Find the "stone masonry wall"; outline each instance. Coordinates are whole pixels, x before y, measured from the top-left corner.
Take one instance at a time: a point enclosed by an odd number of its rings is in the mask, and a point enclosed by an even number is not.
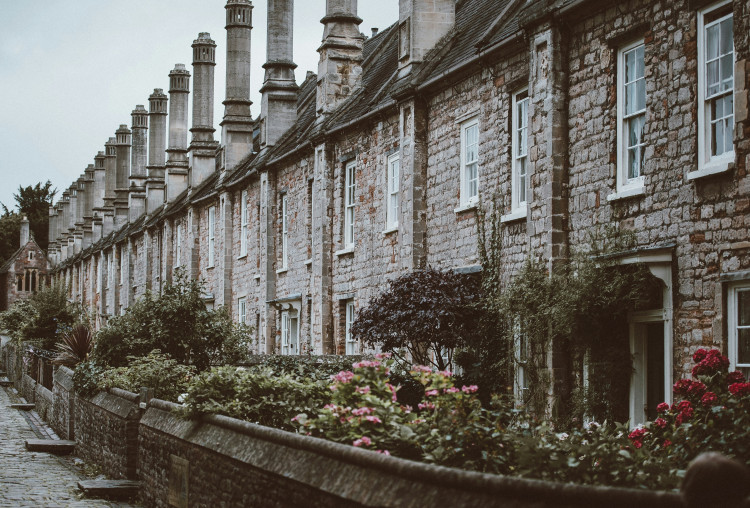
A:
[[[68,367],[61,366],[56,369],[53,375],[54,382],[52,391],[53,397],[53,402],[52,410],[48,415],[47,420],[60,438],[70,440],[75,439],[75,405],[76,397],[73,388],[72,372]]]
[[[113,388],[110,392],[100,392],[91,399],[77,397],[75,407],[75,422],[76,452],[83,460],[98,464],[108,476],[117,479],[134,479],[136,474],[138,435],[138,423],[142,414],[136,394]]]

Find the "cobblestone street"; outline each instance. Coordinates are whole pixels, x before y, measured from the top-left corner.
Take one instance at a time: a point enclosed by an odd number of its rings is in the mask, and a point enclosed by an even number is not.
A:
[[[125,508],[133,505],[93,499],[82,499],[77,490],[77,482],[82,478],[76,471],[71,462],[47,453],[30,452],[25,449],[24,442],[29,439],[45,439],[49,437],[42,427],[36,434],[27,419],[21,411],[10,408],[11,400],[6,388],[0,388],[0,507],[96,507]],[[36,415],[31,413],[27,415],[33,419]]]

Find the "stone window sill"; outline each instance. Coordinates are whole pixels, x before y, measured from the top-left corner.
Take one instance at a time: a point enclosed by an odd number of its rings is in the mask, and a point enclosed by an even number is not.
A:
[[[383,235],[386,236],[390,234],[395,233],[398,231],[398,225],[396,225],[396,226],[388,228],[383,231],[382,232]]]
[[[277,270],[276,269],[276,274],[283,274],[287,272],[288,271],[288,267],[283,267]]]
[[[734,162],[721,162],[705,166],[699,170],[688,172],[686,180],[691,181],[706,177],[724,173],[734,169]]]
[[[242,254],[244,255],[241,255],[236,259],[240,260],[245,259],[247,258],[247,254]]]
[[[339,257],[347,255],[353,255],[354,253],[354,248],[355,247],[352,246],[345,248],[335,252],[335,255]]]
[[[252,277],[256,280],[259,280],[261,276],[259,275],[261,274],[257,274]]]
[[[512,211],[508,214],[502,215],[501,218],[501,223],[507,223],[521,220],[527,218],[527,206],[522,206],[524,207]]]
[[[476,211],[478,207],[478,201],[470,201],[468,202],[463,204],[457,208],[454,209],[454,213],[459,214],[471,211]]]
[[[641,185],[633,187],[626,188],[608,195],[606,199],[608,202],[612,202],[630,198],[637,197],[645,195],[645,188]]]
[[[311,259],[313,258],[310,258],[308,259],[303,263],[307,266],[311,265],[313,260]]]

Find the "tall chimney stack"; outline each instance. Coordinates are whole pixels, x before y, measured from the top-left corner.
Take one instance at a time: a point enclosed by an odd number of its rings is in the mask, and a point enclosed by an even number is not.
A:
[[[414,64],[421,63],[429,50],[452,29],[455,23],[455,8],[456,0],[399,0],[399,77],[403,77],[410,73]]]
[[[146,182],[147,202],[147,213],[151,214],[165,202],[164,190],[165,186],[165,160],[167,117],[167,98],[162,89],[156,88],[149,98],[149,116],[150,128],[149,132],[148,177]]]
[[[49,241],[48,246],[48,257],[51,261],[53,265],[56,265],[58,261],[57,252],[57,224],[56,226],[57,218],[57,207],[54,205],[50,205],[48,213],[49,217],[48,226],[48,237]]]
[[[295,124],[297,113],[297,105],[298,87],[296,83],[294,72],[296,65],[293,61],[293,0],[268,0],[267,27],[267,59],[264,65],[265,73],[263,86],[261,90],[262,95],[261,112],[261,148],[274,145],[285,132]]]
[[[194,187],[198,185],[216,169],[216,152],[219,145],[214,139],[213,115],[215,53],[216,45],[208,33],[202,31],[192,45],[193,51],[193,65],[194,73],[193,90],[192,129],[191,127],[192,138],[189,149],[190,169],[190,186]]]
[[[224,102],[225,110],[223,119],[221,123],[223,152],[222,171],[232,169],[244,157],[252,151],[252,123],[250,93],[250,80],[252,13],[253,6],[251,0],[228,0],[226,6],[227,53],[226,76],[226,97]]]
[[[166,164],[167,176],[166,188],[167,192],[167,201],[171,202],[187,188],[188,167],[187,150],[187,128],[188,101],[190,73],[185,68],[184,64],[176,64],[175,68],[169,74],[170,80],[169,129],[168,159]]]
[[[132,131],[123,123],[116,131],[116,142],[115,146],[116,150],[116,177],[115,200],[115,228],[118,229],[128,222],[129,194],[129,182],[131,158],[131,137]]]
[[[84,195],[83,218],[84,222],[83,227],[83,249],[85,249],[92,244],[93,222],[93,199],[95,183],[95,167],[93,164],[89,164],[85,170],[84,185]]]
[[[26,245],[29,241],[30,237],[30,231],[29,222],[26,216],[24,215],[21,222],[20,233],[20,246],[22,247]]]
[[[148,113],[143,105],[137,105],[131,114],[132,122],[132,154],[131,163],[129,197],[129,218],[132,223],[145,213],[146,205],[146,180],[148,117]]]
[[[97,242],[102,236],[102,222],[105,210],[104,205],[106,171],[105,166],[106,157],[103,151],[99,151],[94,159],[94,180],[92,194],[93,218],[93,226],[92,243]]]
[[[326,16],[320,20],[324,27],[323,41],[318,50],[320,57],[318,68],[316,105],[319,123],[341,102],[352,94],[361,83],[364,37],[360,32],[358,27],[363,20],[357,16],[357,0],[326,0]]]

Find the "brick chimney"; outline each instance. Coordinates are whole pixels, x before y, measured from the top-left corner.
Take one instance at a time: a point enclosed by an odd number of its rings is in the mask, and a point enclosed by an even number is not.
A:
[[[357,16],[357,0],[326,0],[326,16],[320,21],[324,26],[323,41],[318,50],[320,57],[318,68],[318,75],[316,104],[319,122],[342,101],[351,95],[361,82],[364,37],[360,32],[358,26],[363,20]]]
[[[187,137],[188,125],[187,121],[190,72],[186,70],[184,64],[176,64],[175,68],[169,74],[170,81],[169,128],[168,159],[166,163],[167,178],[166,183],[167,202],[172,202],[178,196],[187,189],[188,166],[187,151]]]
[[[213,115],[215,54],[216,44],[211,38],[209,33],[202,32],[192,44],[193,52],[193,112],[191,133],[192,137],[189,149],[190,169],[190,186],[194,187],[198,185],[208,176],[216,170],[216,152],[219,145],[214,139]]]
[[[148,113],[143,105],[137,105],[135,109],[131,112],[132,142],[131,167],[129,179],[130,183],[129,192],[129,219],[132,223],[139,218],[145,212],[146,204],[146,180],[148,117]]]
[[[24,215],[21,222],[20,233],[20,246],[23,247],[29,242],[30,238],[30,231],[29,222],[26,216]]]
[[[131,158],[131,140],[132,132],[124,123],[116,130],[116,141],[115,145],[116,163],[115,211],[115,228],[118,229],[128,222],[129,196],[129,181]]]
[[[167,114],[167,106],[168,100],[162,89],[156,88],[149,98],[149,116],[150,128],[149,132],[148,173],[146,184],[147,201],[146,210],[150,215],[165,202],[165,161]]]
[[[429,50],[452,29],[455,23],[455,8],[456,0],[399,0],[399,78],[410,73],[414,64],[421,63]]]
[[[267,57],[266,62],[263,66],[265,70],[264,84],[261,89],[262,96],[261,111],[261,148],[274,145],[285,132],[294,125],[297,115],[297,100],[299,88],[296,83],[294,71],[296,65],[293,61],[293,0],[268,0],[267,27]]]
[[[221,123],[222,131],[223,160],[221,166],[223,171],[234,168],[238,162],[252,151],[252,123],[250,93],[250,80],[252,13],[253,6],[251,0],[228,0],[226,6],[227,53],[226,76],[226,97],[223,103],[225,107],[224,117]]]

